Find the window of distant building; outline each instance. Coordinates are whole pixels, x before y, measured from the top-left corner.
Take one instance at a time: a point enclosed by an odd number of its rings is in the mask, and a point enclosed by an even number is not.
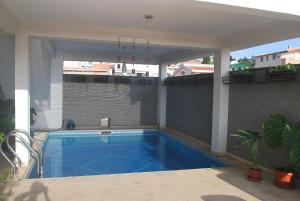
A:
[[[267,62],[269,60],[269,56],[267,54],[266,59]]]
[[[276,60],[277,56],[276,54],[271,55],[273,56],[273,60]]]
[[[261,56],[260,59],[261,62],[263,62],[263,56]]]

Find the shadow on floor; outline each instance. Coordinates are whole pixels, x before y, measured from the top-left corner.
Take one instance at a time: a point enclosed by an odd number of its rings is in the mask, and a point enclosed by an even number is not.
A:
[[[17,196],[14,201],[37,201],[38,196],[41,194],[43,197],[44,195],[44,200],[49,201],[50,201],[48,194],[48,189],[43,183],[36,181],[31,185],[30,191],[29,192],[23,193]]]
[[[205,201],[246,201],[246,200],[236,196],[226,195],[204,195],[206,196],[201,196],[201,198]]]
[[[297,189],[293,191],[287,191],[283,189],[280,189],[274,186],[272,180],[273,182],[273,177],[265,172],[264,171],[263,178],[263,182],[253,182],[246,179],[247,175],[247,169],[225,168],[217,170],[220,172],[217,176],[224,181],[229,184],[237,188],[254,196],[258,199],[267,200],[296,200],[298,201],[300,197],[300,193],[299,189]]]

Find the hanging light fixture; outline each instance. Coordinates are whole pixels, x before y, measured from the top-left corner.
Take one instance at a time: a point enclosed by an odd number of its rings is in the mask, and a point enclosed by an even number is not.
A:
[[[118,37],[118,52],[117,61],[120,62],[121,62],[121,44],[120,37]]]
[[[147,14],[143,17],[145,17],[145,27],[147,28],[151,28],[152,26],[153,15],[151,14]]]
[[[127,75],[127,67],[125,61],[125,59],[124,59],[122,66],[122,71],[123,75]],[[126,51],[126,46],[123,46],[123,58],[125,58],[125,57]]]
[[[112,74],[114,77],[115,73],[115,66],[113,66],[112,69]]]
[[[149,40],[147,40],[146,44],[146,48],[145,63],[148,64],[150,63],[149,55],[150,57],[150,47]],[[148,65],[147,66],[148,68]]]
[[[121,64],[120,66],[121,58],[121,44],[120,37],[118,37],[118,43],[117,41],[118,51],[117,60],[118,64],[117,65],[117,69],[121,69]]]
[[[132,64],[135,64],[136,60],[136,55],[135,57],[136,49],[135,42],[135,38],[133,38],[132,49],[132,53],[131,60]]]
[[[123,75],[126,75],[127,73],[127,67],[125,62],[123,62],[122,67],[122,71]]]

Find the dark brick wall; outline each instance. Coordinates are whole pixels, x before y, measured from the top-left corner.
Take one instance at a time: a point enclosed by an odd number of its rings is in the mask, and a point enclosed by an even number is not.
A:
[[[250,84],[234,84],[230,85],[229,117],[228,128],[228,142],[227,151],[241,157],[250,160],[249,151],[245,145],[237,149],[234,145],[238,142],[233,138],[229,135],[233,133],[238,129],[261,130],[261,124],[270,114],[277,113],[284,114],[289,121],[300,122],[300,90],[299,75],[298,77],[298,81],[292,82],[283,82],[260,84],[248,83]],[[264,166],[272,168],[279,166],[285,165],[288,163],[287,158],[287,150],[283,149],[277,150],[272,150],[263,142],[261,145],[259,155],[259,163]]]
[[[63,97],[63,120],[73,119],[78,127],[99,127],[101,118],[111,117],[112,122],[112,126],[132,126],[155,125],[157,124],[157,78],[146,78],[151,83],[139,82],[140,78],[129,78],[131,83],[117,83],[111,79],[108,83],[96,83],[87,81],[85,82],[73,82],[65,77],[64,76]],[[87,80],[95,80],[89,77]],[[101,81],[106,80],[101,77]]]
[[[206,143],[211,144],[212,116],[213,87],[212,76],[204,79],[208,81],[195,85],[191,84],[183,85],[173,85],[167,86],[167,127],[176,130]]]

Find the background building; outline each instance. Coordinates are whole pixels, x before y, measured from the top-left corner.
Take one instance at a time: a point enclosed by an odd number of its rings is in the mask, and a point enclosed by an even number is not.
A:
[[[276,52],[268,54],[261,55],[255,56],[255,68],[265,67],[282,65],[289,64],[300,64],[300,48],[291,48],[289,47],[286,51]]]
[[[126,73],[123,73],[122,69],[123,63],[96,62],[76,61],[64,61],[64,65],[63,72],[65,74],[73,74],[96,75],[113,75],[119,76],[123,75],[128,76],[140,76],[159,77],[159,65],[131,64],[126,64]],[[214,64],[203,64],[203,58],[197,59],[179,63],[168,66],[167,70],[168,76],[180,76],[196,74],[210,73],[214,73]],[[214,62],[211,58],[210,63]]]
[[[158,77],[159,66],[158,65],[154,65],[132,64],[126,64],[126,71],[127,72],[123,73],[122,68],[122,63],[97,62],[75,61],[64,61],[64,65],[63,72],[65,74],[75,74],[96,75],[114,75],[112,74],[119,76],[123,75],[130,76],[141,76]],[[148,71],[148,75],[146,75],[147,73]],[[114,68],[114,73],[113,71]]]

